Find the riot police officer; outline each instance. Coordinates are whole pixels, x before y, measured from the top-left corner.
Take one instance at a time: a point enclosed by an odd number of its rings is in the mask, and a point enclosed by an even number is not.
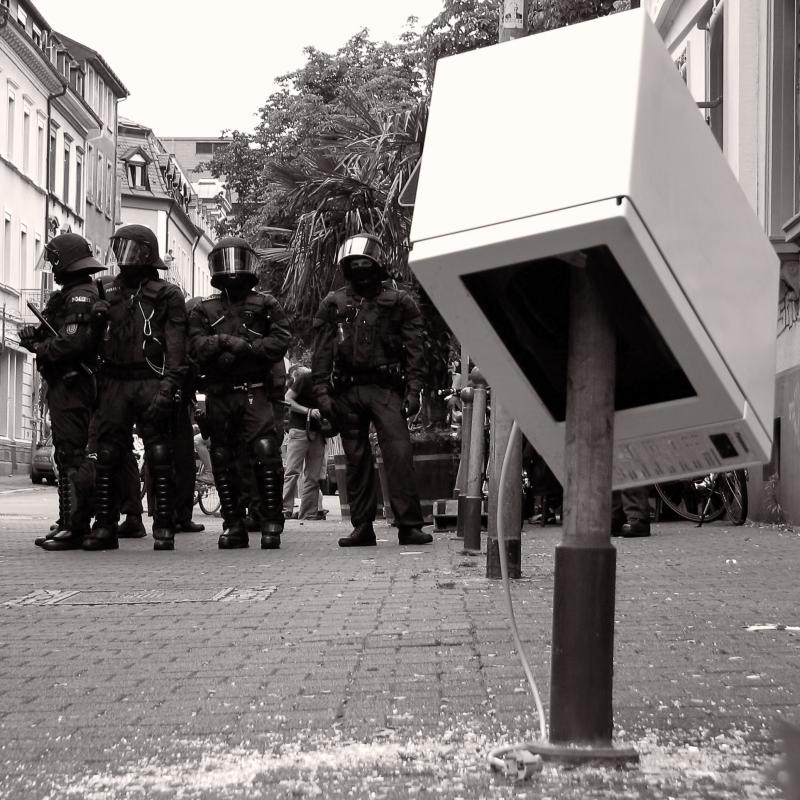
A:
[[[36,355],[37,366],[47,384],[47,402],[51,420],[56,463],[58,467],[59,524],[57,528],[35,542],[46,550],[55,551],[79,549],[88,531],[91,514],[86,487],[81,487],[78,479],[85,461],[90,419],[96,393],[94,370],[97,344],[93,329],[91,311],[99,293],[91,276],[104,268],[93,257],[91,247],[79,234],[67,233],[55,237],[46,244],[44,257],[52,266],[54,281],[62,287],[51,295],[43,312],[47,325],[22,327],[19,336],[21,344]]]
[[[106,298],[95,304],[95,316],[106,323],[101,350],[103,360],[97,416],[97,458],[95,484],[95,524],[82,546],[87,550],[113,549],[118,547],[117,526],[119,512],[115,477],[135,424],[144,444],[146,462],[154,486],[153,536],[155,550],[174,550],[171,428],[186,373],[186,314],[183,294],[178,287],[161,279],[157,272],[167,268],[159,256],[156,235],[143,225],[124,225],[111,238],[109,247],[120,273],[105,291]]]
[[[217,543],[221,549],[249,547],[249,539],[242,512],[240,474],[237,458],[247,457],[253,465],[260,500],[261,548],[278,549],[284,522],[282,511],[283,467],[270,396],[272,365],[284,358],[290,336],[285,315],[279,303],[269,294],[252,291],[258,281],[259,257],[244,238],[228,237],[219,240],[209,255],[210,282],[219,292],[204,301],[191,312],[189,325],[191,353],[199,368],[206,397],[206,425],[210,433],[212,465],[225,528]]]
[[[374,465],[369,439],[369,424],[374,424],[387,472],[390,498],[400,545],[422,545],[432,542],[432,536],[420,530],[424,523],[414,478],[412,451],[406,418],[419,412],[424,365],[421,315],[411,295],[382,282],[386,277],[381,241],[369,234],[359,234],[346,239],[338,251],[337,259],[348,285],[327,295],[321,302],[314,321],[315,336],[312,359],[312,381],[321,414],[334,422],[340,432],[347,463],[346,482],[354,531],[338,540],[341,547],[376,545],[373,523],[378,508]]]

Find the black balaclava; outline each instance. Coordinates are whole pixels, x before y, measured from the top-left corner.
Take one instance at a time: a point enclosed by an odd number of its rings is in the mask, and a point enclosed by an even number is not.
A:
[[[156,267],[149,265],[129,265],[121,268],[119,274],[122,281],[127,287],[132,288],[138,287],[145,279],[158,279],[158,271]]]
[[[251,291],[255,284],[255,276],[245,275],[229,275],[217,277],[212,283],[232,302],[239,302]]]

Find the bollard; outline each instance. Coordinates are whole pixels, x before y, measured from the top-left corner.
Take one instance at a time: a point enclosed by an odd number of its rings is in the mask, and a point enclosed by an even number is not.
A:
[[[492,579],[501,579],[499,546],[497,532],[497,498],[499,494],[501,470],[509,443],[513,420],[495,399],[492,404],[490,457],[491,471],[489,483],[486,577]],[[503,527],[509,577],[513,579],[521,578],[521,526],[522,518],[521,495],[522,451],[522,440],[519,436],[509,455],[508,484],[504,488],[505,501],[501,519]]]
[[[484,464],[484,431],[487,393],[486,382],[481,373],[475,368],[469,377],[473,385],[473,410],[471,423],[468,470],[463,501],[464,520],[463,525],[464,549],[480,552],[481,548],[481,521],[483,502],[482,484]]]
[[[463,509],[465,496],[466,478],[468,472],[473,409],[474,391],[472,387],[467,387],[461,390],[460,395],[463,404],[462,413],[461,438],[461,454],[454,495],[457,499],[457,538],[463,538],[464,534],[463,528],[465,513]]]

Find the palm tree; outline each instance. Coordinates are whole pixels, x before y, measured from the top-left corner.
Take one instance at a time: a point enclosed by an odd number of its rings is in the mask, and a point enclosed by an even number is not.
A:
[[[288,249],[285,277],[281,294],[288,310],[299,320],[308,320],[316,310],[321,299],[342,280],[335,262],[336,251],[343,240],[353,234],[364,231],[376,234],[383,241],[389,274],[416,296],[426,322],[426,346],[432,389],[447,386],[447,368],[452,336],[435,308],[416,282],[408,267],[410,210],[399,205],[399,195],[420,157],[427,119],[428,106],[425,100],[389,115],[382,114],[350,92],[346,104],[348,115],[337,119],[332,130],[321,140],[318,148],[291,163],[270,165],[268,175],[288,193],[290,214],[296,216],[296,227]],[[437,410],[431,416],[444,418]]]

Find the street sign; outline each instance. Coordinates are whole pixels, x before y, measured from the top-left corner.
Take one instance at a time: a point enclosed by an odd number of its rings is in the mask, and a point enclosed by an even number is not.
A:
[[[771,448],[775,374],[775,326],[779,268],[776,254],[647,15],[637,9],[444,59],[438,63],[412,224],[410,266],[457,336],[503,399],[503,403],[560,479],[564,474],[567,333],[570,271],[587,262],[597,269],[614,322],[618,348],[615,403],[614,486],[620,488],[768,461]],[[524,144],[525,158],[515,159],[513,170],[498,169],[497,149],[508,139]],[[524,104],[510,75],[531,75]]]

